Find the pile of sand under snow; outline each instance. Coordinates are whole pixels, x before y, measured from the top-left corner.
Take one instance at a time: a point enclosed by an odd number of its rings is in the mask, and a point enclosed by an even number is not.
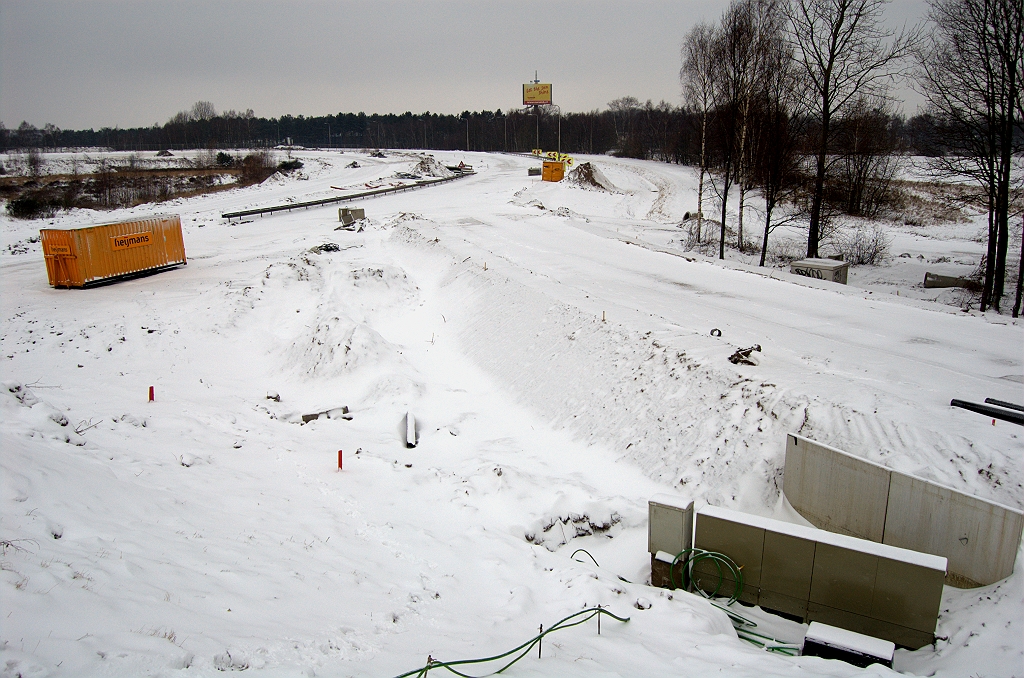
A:
[[[413,169],[414,172],[423,176],[442,178],[448,178],[454,176],[454,172],[450,170],[430,155],[425,155],[421,160]]]
[[[585,162],[569,172],[565,180],[574,185],[590,190],[599,190],[616,193],[619,191],[596,166],[589,162]]]

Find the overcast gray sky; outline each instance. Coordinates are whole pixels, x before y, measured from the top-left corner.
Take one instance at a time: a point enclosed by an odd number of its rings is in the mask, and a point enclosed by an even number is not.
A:
[[[159,125],[197,100],[211,100],[219,111],[252,108],[258,116],[334,114],[340,112],[414,113],[506,109],[521,105],[521,87],[538,69],[541,81],[552,83],[555,102],[566,112],[600,108],[621,95],[679,104],[679,48],[685,32],[700,19],[717,20],[728,3],[724,0],[517,0],[291,0],[0,0],[0,120],[10,129],[25,120],[40,127],[49,122],[66,129]],[[887,17],[893,24],[915,24],[925,14],[925,0],[892,0]],[[914,113],[918,101],[909,93],[908,113]]]

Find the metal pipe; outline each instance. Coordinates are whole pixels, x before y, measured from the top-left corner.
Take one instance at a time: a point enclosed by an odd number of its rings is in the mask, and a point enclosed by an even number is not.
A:
[[[950,406],[957,407],[998,419],[1019,425],[1024,426],[1024,413],[1020,413],[990,406],[954,399],[950,401]]]
[[[985,403],[996,405],[1001,407],[1015,410],[1019,411],[1024,412],[1024,406],[1008,402],[998,400],[990,398],[986,398]]]

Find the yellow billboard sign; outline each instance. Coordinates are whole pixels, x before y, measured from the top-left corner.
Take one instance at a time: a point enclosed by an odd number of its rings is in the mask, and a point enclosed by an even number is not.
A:
[[[552,84],[531,83],[523,84],[523,105],[550,105],[552,102]]]

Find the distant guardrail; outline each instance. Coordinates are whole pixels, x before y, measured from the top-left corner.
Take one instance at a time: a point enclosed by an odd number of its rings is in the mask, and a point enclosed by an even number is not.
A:
[[[474,175],[476,172],[463,172],[450,177],[438,179],[417,181],[413,184],[376,189],[342,196],[310,201],[285,204],[226,213],[222,214],[222,218],[228,219],[269,214],[303,208],[303,209],[359,199],[431,186]]]

